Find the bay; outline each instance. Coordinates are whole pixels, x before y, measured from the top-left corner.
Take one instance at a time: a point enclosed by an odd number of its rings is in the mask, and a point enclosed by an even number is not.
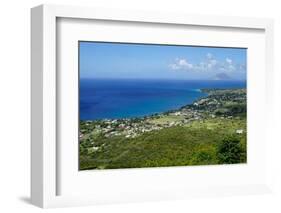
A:
[[[185,105],[190,104],[200,98],[208,96],[199,89],[208,88],[225,89],[242,88],[246,88],[246,81],[200,80],[166,80],[144,79],[80,79],[79,92],[79,108],[80,120],[116,119],[129,118],[148,116],[154,114],[177,109]]]

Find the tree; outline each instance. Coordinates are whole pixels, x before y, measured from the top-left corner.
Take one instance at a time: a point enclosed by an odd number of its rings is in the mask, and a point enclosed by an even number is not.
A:
[[[220,164],[228,164],[239,163],[241,158],[242,150],[240,145],[240,141],[236,136],[232,135],[231,135],[222,139],[222,140],[218,145],[217,150],[218,160]]]

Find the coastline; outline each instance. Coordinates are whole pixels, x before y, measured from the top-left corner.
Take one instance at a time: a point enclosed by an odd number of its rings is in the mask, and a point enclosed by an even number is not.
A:
[[[223,117],[234,117],[236,112],[227,111],[223,105],[222,100],[226,100],[228,105],[229,99],[238,99],[234,109],[241,100],[243,103],[241,107],[240,114],[246,113],[246,89],[239,89],[200,89],[201,92],[207,95],[195,100],[190,104],[184,105],[178,108],[159,113],[155,113],[150,115],[140,117],[116,119],[102,119],[94,120],[80,121],[80,141],[84,136],[87,131],[83,131],[88,125],[93,126],[92,130],[95,129],[105,137],[124,136],[127,138],[133,138],[138,136],[145,132],[148,132],[158,130],[169,127],[186,125],[194,121],[198,121],[210,118]]]

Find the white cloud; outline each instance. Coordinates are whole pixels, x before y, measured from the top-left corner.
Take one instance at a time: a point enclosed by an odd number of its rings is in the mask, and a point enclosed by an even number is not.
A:
[[[212,59],[208,61],[207,62],[207,67],[210,69],[216,66],[217,64],[217,60],[213,59]]]
[[[173,70],[177,70],[181,68],[176,64],[170,64],[169,67]]]
[[[176,59],[174,63],[172,64],[170,64],[170,68],[174,70],[188,70],[193,69],[193,64],[189,63],[186,59]]]
[[[207,53],[205,58],[204,58],[198,63],[193,63],[188,60],[189,59],[183,58],[176,58],[173,63],[169,65],[170,69],[175,70],[183,71],[198,72],[215,72],[213,73],[220,72],[232,72],[236,71],[245,72],[246,66],[243,64],[236,64],[231,58],[227,58],[224,60],[219,60],[214,57],[211,53]]]
[[[182,66],[186,66],[188,64],[186,60],[184,59],[179,59],[178,62],[179,65]]]
[[[226,58],[226,62],[229,64],[232,64],[232,59],[228,58]]]

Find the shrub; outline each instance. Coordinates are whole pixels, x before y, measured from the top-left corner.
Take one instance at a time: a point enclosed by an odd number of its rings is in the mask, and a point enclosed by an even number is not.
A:
[[[241,115],[245,115],[247,111],[247,109],[246,104],[235,104],[233,105],[227,106],[228,110],[229,110],[228,115],[234,115],[232,116],[243,114]]]
[[[240,159],[242,154],[242,150],[240,145],[240,141],[236,136],[232,135],[224,138],[223,139],[218,145],[217,150],[218,160],[220,164],[227,164],[240,163]]]

